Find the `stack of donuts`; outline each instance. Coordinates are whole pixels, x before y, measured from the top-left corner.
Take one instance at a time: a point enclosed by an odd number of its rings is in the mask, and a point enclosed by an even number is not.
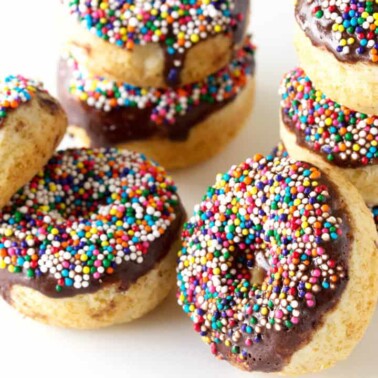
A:
[[[59,70],[59,97],[68,114],[71,131],[84,145],[94,147],[115,146],[139,151],[158,161],[167,168],[180,168],[200,162],[219,152],[245,124],[250,115],[254,96],[254,48],[246,32],[249,18],[250,0],[229,0],[193,1],[163,0],[110,1],[62,0],[68,32]]]
[[[375,309],[378,296],[378,237],[375,224],[378,216],[378,189],[375,182],[378,171],[378,78],[374,75],[378,58],[378,1],[332,0],[297,0],[295,8],[298,25],[296,44],[303,66],[288,73],[281,84],[281,144],[268,157],[258,154],[220,174],[204,195],[188,222],[174,182],[161,166],[138,152],[130,152],[124,147],[143,152],[172,169],[202,161],[221,149],[248,119],[254,94],[254,49],[246,34],[249,10],[248,0],[134,0],[63,0],[69,24],[65,52],[59,63],[59,93],[74,133],[89,147],[54,152],[69,124],[62,106],[36,82],[16,75],[0,79],[0,154],[2,165],[0,180],[0,295],[23,314],[46,323],[70,328],[98,328],[131,321],[154,309],[168,294],[177,276],[177,300],[212,353],[243,370],[273,372],[294,375],[320,371],[348,357],[363,336]]]

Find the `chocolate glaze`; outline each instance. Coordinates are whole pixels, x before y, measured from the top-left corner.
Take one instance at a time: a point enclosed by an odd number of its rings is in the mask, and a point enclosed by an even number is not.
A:
[[[325,162],[330,163],[327,159],[327,152],[322,149],[318,150],[314,148],[314,143],[305,140],[306,136],[304,132],[295,127],[295,123],[290,116],[286,113],[284,109],[281,109],[281,114],[282,120],[285,125],[290,131],[296,135],[296,143],[303,148],[308,149],[322,158]],[[342,168],[362,168],[367,166],[366,164],[364,165],[360,160],[356,160],[348,159],[344,160],[340,158],[339,154],[334,154],[334,159],[330,164],[338,166]],[[374,165],[378,164],[378,158],[374,158],[369,160],[369,165]]]
[[[122,107],[116,108],[108,112],[103,111],[90,106],[86,103],[77,99],[70,94],[68,90],[72,78],[73,70],[68,64],[66,60],[61,59],[59,63],[58,84],[58,96],[62,105],[66,110],[68,114],[70,124],[78,126],[84,129],[89,137],[91,142],[91,147],[109,147],[132,140],[147,139],[153,137],[167,138],[171,140],[183,141],[188,138],[191,128],[203,121],[209,116],[231,102],[235,98],[231,98],[222,102],[206,103],[202,102],[191,109],[184,115],[177,116],[177,119],[174,125],[168,124],[164,124],[158,125],[151,120],[152,107],[141,109],[134,107]],[[255,63],[252,57],[249,63],[253,74]]]
[[[186,216],[185,211],[180,203],[176,209],[176,218],[163,235],[151,243],[142,263],[138,263],[134,261],[124,262],[115,268],[114,274],[105,276],[100,281],[92,279],[89,286],[86,288],[76,289],[72,287],[65,287],[60,293],[56,289],[57,282],[55,278],[49,275],[44,275],[39,278],[29,278],[25,275],[21,273],[10,273],[6,270],[0,269],[0,293],[6,301],[11,302],[11,290],[14,285],[21,285],[38,291],[48,297],[53,298],[62,298],[71,297],[82,294],[94,293],[111,284],[117,284],[119,291],[127,291],[129,287],[141,277],[145,275],[155,267],[168,253],[177,239],[181,228],[185,220]]]
[[[320,1],[314,1],[310,3],[306,0],[298,0],[295,7],[295,13],[296,19],[300,27],[306,34],[314,46],[321,48],[325,48],[335,56],[340,62],[351,63],[364,62],[371,63],[370,52],[366,50],[363,54],[358,53],[356,49],[352,45],[348,54],[343,54],[337,51],[337,48],[339,44],[338,40],[335,38],[335,34],[332,30],[333,20],[328,20],[324,17],[319,19],[315,17],[313,10],[315,6],[319,5]],[[346,39],[352,36],[346,32],[344,32]]]
[[[338,282],[335,289],[322,290],[320,293],[315,294],[316,304],[315,308],[308,308],[300,299],[298,309],[301,313],[299,324],[295,325],[290,329],[280,331],[263,329],[261,341],[253,344],[249,347],[245,345],[245,335],[243,334],[237,345],[248,352],[246,359],[242,361],[237,361],[237,355],[233,354],[230,349],[223,344],[216,345],[218,357],[237,363],[238,365],[248,371],[279,372],[289,363],[292,356],[300,349],[310,342],[314,334],[323,323],[325,315],[337,305],[348,283],[348,270],[351,245],[354,237],[349,220],[349,215],[337,189],[326,177],[322,176],[318,182],[327,186],[332,199],[331,208],[331,212],[334,216],[342,219],[342,225],[343,237],[334,242],[324,243],[322,244],[330,258],[336,261],[336,265],[340,265],[346,273],[345,277]]]
[[[160,44],[165,53],[164,68],[164,76],[166,83],[169,87],[178,87],[181,83],[181,75],[188,49],[185,49],[183,53],[175,52],[174,54],[170,54],[167,52],[167,48],[164,42]],[[232,39],[232,48],[242,43],[246,30],[249,11],[250,9],[250,0],[235,0],[235,8],[232,14],[232,18],[236,21],[235,25],[231,26],[231,29],[226,31],[226,34],[230,34],[230,38]],[[167,37],[174,37],[172,30],[170,30]],[[180,63],[177,67],[175,60]],[[207,39],[213,38],[211,35]]]

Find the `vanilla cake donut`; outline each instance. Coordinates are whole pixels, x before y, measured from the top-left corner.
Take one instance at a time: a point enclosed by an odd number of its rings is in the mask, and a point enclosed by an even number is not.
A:
[[[5,205],[13,194],[36,174],[48,160],[60,142],[67,128],[67,118],[62,108],[54,98],[43,88],[42,84],[24,77],[10,75],[0,79],[0,159],[1,163],[0,188],[0,208]]]
[[[295,12],[297,22],[299,26],[295,38],[295,44],[300,59],[301,65],[317,87],[322,89],[330,98],[348,107],[361,112],[371,114],[378,114],[378,3],[374,1],[340,0],[327,1],[317,0],[296,0]]]
[[[23,314],[42,322],[58,326],[83,329],[103,327],[130,321],[140,317],[158,305],[173,287],[179,236],[185,213],[179,199],[172,179],[166,175],[164,169],[139,154],[115,149],[73,149],[55,153],[42,172],[21,189],[0,212],[0,292],[9,303]]]
[[[254,47],[248,38],[243,48],[239,50],[233,60],[223,69],[199,82],[177,88],[160,89],[135,87],[125,83],[119,83],[85,73],[73,59],[61,60],[59,74],[58,86],[59,98],[68,115],[70,125],[75,126],[71,130],[84,146],[99,147],[115,146],[141,152],[157,161],[168,169],[185,167],[202,161],[211,157],[223,149],[246,123],[251,114],[254,96]]]
[[[194,323],[194,328],[210,347],[213,354],[244,370],[251,371],[276,372],[289,375],[296,375],[320,371],[347,357],[362,337],[375,309],[378,290],[376,275],[378,267],[377,234],[372,216],[355,187],[332,169],[321,170],[311,164],[287,158],[257,156],[231,168],[228,173],[218,176],[214,185],[209,188],[201,203],[195,207],[194,214],[183,229],[183,247],[179,255],[178,270],[178,301]]]
[[[287,74],[283,79],[280,90],[281,98],[281,108],[280,112],[281,120],[281,138],[290,156],[296,159],[308,161],[320,167],[328,165],[344,174],[359,190],[367,203],[375,204],[378,197],[378,188],[376,184],[378,177],[378,117],[361,113],[354,111],[331,100],[320,90],[316,87],[301,68],[297,68]]]
[[[241,47],[247,27],[250,4],[250,0],[221,0],[201,1],[157,0],[147,1],[143,0],[125,1],[81,0],[77,1],[63,0],[63,6],[71,16],[70,23],[66,28],[68,32],[66,47],[79,63],[93,74],[104,76],[111,80],[128,83],[137,86],[166,87],[177,86],[199,81],[226,66],[231,59],[235,49]]]

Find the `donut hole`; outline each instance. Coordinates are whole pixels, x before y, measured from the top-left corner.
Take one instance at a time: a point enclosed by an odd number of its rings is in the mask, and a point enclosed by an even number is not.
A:
[[[265,280],[267,275],[270,268],[270,266],[263,252],[258,252],[255,256],[255,262],[254,260],[255,265],[250,269],[251,278],[250,276],[250,282],[252,286],[256,285],[258,286],[262,285]]]
[[[262,285],[265,279],[266,275],[266,271],[262,268],[258,266],[254,267],[255,268],[250,269],[251,275],[250,282],[252,286],[257,285],[259,286]]]

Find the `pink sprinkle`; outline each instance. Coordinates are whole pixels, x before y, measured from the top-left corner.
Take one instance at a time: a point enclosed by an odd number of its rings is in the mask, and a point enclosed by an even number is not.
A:
[[[283,311],[281,310],[277,310],[275,313],[275,317],[278,319],[282,319],[283,315]]]
[[[293,324],[298,324],[299,322],[299,318],[297,317],[293,317],[292,316],[291,321]]]

